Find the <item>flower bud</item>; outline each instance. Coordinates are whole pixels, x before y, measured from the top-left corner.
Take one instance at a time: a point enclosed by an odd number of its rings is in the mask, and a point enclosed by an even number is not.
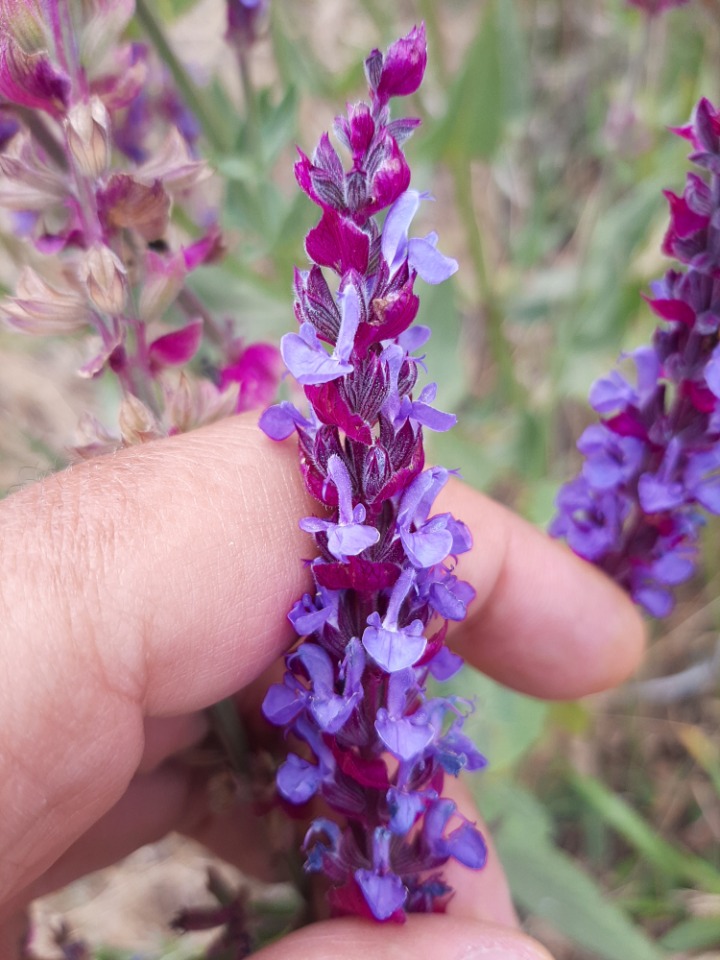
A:
[[[262,29],[269,5],[269,0],[227,0],[227,31],[226,36],[229,41],[244,46],[249,46],[257,40]]]
[[[62,277],[67,283],[61,286],[50,283],[28,266],[21,271],[17,281],[15,297],[6,298],[0,305],[0,316],[11,326],[25,333],[36,335],[54,335],[76,332],[89,324],[90,318],[85,299],[81,291],[77,290],[69,277]]]
[[[232,384],[226,389],[220,390],[208,380],[191,377],[183,371],[175,388],[166,387],[165,404],[165,414],[171,435],[183,433],[203,425],[215,422],[237,412],[238,394],[238,384]]]
[[[66,122],[66,135],[69,150],[83,175],[92,178],[98,178],[108,170],[110,155],[110,121],[108,113],[103,103],[97,96],[92,96],[89,101],[76,104],[69,110]]]
[[[115,253],[108,246],[98,245],[88,251],[80,270],[80,277],[85,286],[89,298],[99,311],[115,317],[123,312],[126,299],[126,274],[125,267]]]
[[[122,401],[119,416],[119,424],[123,442],[128,445],[146,442],[161,437],[164,433],[153,414],[144,403],[132,394],[127,394]]]
[[[187,272],[182,254],[164,257],[152,251],[146,251],[145,264],[146,271],[139,298],[138,311],[140,318],[146,322],[161,317],[173,302],[182,288]]]

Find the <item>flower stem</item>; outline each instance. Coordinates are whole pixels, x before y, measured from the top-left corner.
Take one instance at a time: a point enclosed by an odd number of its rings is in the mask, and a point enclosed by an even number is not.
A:
[[[257,166],[258,172],[263,169],[262,143],[260,134],[259,115],[256,93],[250,73],[247,51],[246,47],[239,43],[236,47],[238,70],[241,82],[246,111],[246,126],[247,150]]]
[[[479,299],[484,311],[489,349],[499,374],[498,381],[498,392],[502,398],[517,402],[523,400],[525,391],[516,378],[510,348],[502,329],[502,310],[493,286],[487,266],[483,242],[472,202],[472,184],[469,164],[459,160],[453,162],[451,169],[455,191],[457,208],[465,231],[466,239],[477,282]]]
[[[200,317],[203,321],[205,329],[210,339],[220,348],[224,351],[228,348],[229,331],[222,326],[205,306],[197,295],[189,287],[184,287],[177,296],[177,303],[190,319]]]
[[[430,46],[434,51],[434,60],[439,79],[443,87],[447,87],[450,77],[445,56],[438,16],[437,12],[438,8],[435,0],[419,0],[418,4],[422,17],[425,22]]]
[[[223,125],[216,113],[192,81],[171,47],[161,25],[146,0],[136,0],[136,15],[157,51],[169,69],[182,96],[200,124],[207,139],[214,149],[221,153],[226,151],[228,147]]]
[[[19,105],[13,105],[10,111],[24,124],[38,144],[43,148],[53,162],[62,170],[68,170],[68,160],[63,146],[55,137],[43,119],[39,112]]]
[[[227,698],[211,706],[208,711],[213,729],[221,742],[233,771],[246,777],[248,776],[247,743],[246,736],[233,698]]]

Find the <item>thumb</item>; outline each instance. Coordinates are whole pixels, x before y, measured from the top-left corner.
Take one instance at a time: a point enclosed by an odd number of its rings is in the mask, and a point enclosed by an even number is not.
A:
[[[430,916],[414,915],[402,926],[390,924],[373,924],[353,919],[343,919],[310,925],[256,954],[258,960],[330,960],[340,957],[346,960],[417,960],[422,957],[431,957],[435,960],[553,960],[544,948],[521,933],[497,926],[438,915]]]
[[[306,585],[300,557],[312,550],[310,538],[298,529],[298,519],[308,511],[294,451],[266,441],[249,418],[237,417],[193,433],[122,451],[72,468],[0,502],[0,662],[6,671],[0,708],[0,900],[35,877],[123,795],[143,752],[143,716],[179,714],[202,708],[241,688],[256,676],[283,650],[291,636],[285,613]],[[229,564],[235,589],[228,592]]]

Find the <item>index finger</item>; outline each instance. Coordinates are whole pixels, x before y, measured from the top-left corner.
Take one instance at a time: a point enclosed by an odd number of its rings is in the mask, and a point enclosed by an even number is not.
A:
[[[465,621],[454,626],[449,643],[471,664],[509,687],[543,698],[576,698],[617,685],[637,668],[644,649],[644,629],[641,617],[624,592],[599,571],[513,513],[458,481],[452,480],[438,499],[438,506],[464,520],[473,532],[473,550],[462,557],[457,573],[472,584],[478,593]]]

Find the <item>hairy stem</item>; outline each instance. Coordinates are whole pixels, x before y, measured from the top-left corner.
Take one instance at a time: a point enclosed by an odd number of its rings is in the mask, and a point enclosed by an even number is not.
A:
[[[159,21],[146,0],[136,0],[136,15],[154,46],[170,71],[180,93],[200,124],[207,139],[216,151],[225,152],[228,146],[224,126],[212,107],[207,102],[188,75],[172,48]]]

